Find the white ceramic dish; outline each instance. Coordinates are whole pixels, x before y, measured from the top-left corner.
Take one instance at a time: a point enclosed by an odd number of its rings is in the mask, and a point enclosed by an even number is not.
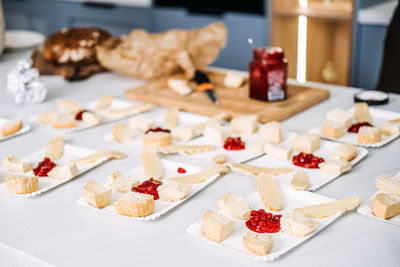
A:
[[[0,134],[0,142],[11,138],[16,136],[21,135],[30,131],[30,129],[31,129],[29,125],[23,125],[23,126],[20,130],[15,133],[5,137]],[[9,121],[10,121],[9,119],[2,117],[0,117],[0,130],[3,126],[3,125]]]
[[[45,38],[45,36],[39,32],[23,30],[7,30],[5,34],[5,48],[12,49],[21,49],[28,48],[40,45],[44,42]]]

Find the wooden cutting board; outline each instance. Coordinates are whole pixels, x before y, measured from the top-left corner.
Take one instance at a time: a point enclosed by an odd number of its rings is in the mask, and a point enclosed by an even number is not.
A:
[[[281,121],[290,117],[330,97],[328,90],[288,84],[287,89],[287,100],[276,102],[266,102],[252,99],[248,97],[248,92],[249,88],[247,78],[242,87],[235,89],[227,88],[222,84],[226,73],[216,72],[207,72],[210,79],[216,86],[216,94],[219,101],[219,105],[214,105],[207,97],[204,93],[195,91],[191,95],[185,96],[181,96],[176,93],[167,86],[167,79],[172,77],[175,78],[182,78],[180,74],[151,81],[144,85],[136,88],[127,90],[124,95],[129,99],[142,101],[169,107],[177,107],[182,110],[209,116],[215,115],[221,113],[226,113],[231,116],[236,116],[250,114],[258,114],[260,122],[264,123],[272,120]],[[193,82],[193,88],[197,87]]]

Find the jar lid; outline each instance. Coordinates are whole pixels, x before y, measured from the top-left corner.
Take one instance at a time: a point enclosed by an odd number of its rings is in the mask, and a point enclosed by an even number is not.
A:
[[[265,59],[273,59],[278,60],[283,58],[284,56],[283,48],[275,46],[271,46],[269,47],[261,47],[255,48],[253,52],[254,58]]]
[[[386,93],[381,91],[371,90],[365,90],[358,93],[357,92],[354,96],[354,101],[357,102],[364,102],[368,104],[369,105],[380,105],[387,104],[389,101],[389,95]]]

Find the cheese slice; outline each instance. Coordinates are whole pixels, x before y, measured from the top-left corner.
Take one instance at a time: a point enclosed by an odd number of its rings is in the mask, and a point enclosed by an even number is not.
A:
[[[248,232],[243,238],[243,244],[247,250],[261,256],[269,254],[269,253],[273,246],[273,240],[271,235],[264,234],[260,234]]]
[[[262,201],[267,209],[274,211],[277,211],[282,210],[283,207],[281,197],[278,186],[274,179],[270,176],[266,174],[262,173],[258,175],[257,175],[254,180]]]
[[[299,170],[301,171],[296,172],[291,181],[291,186],[295,189],[301,191],[307,190],[309,187],[310,186],[309,181],[306,174],[303,170]]]
[[[151,119],[146,116],[142,115],[140,115],[138,116],[133,117],[129,120],[129,124],[130,128],[135,129],[142,132],[145,132],[151,128],[155,126],[155,124],[154,120]]]
[[[47,157],[54,161],[61,158],[64,152],[64,138],[61,136],[54,138],[49,141],[48,142],[46,146],[45,157]]]
[[[93,153],[87,156],[86,156],[76,159],[70,161],[77,164],[88,164],[93,163],[103,158],[107,160],[110,159],[121,159],[126,158],[126,155],[120,152],[112,150],[107,149],[101,150],[100,150]]]
[[[218,208],[233,217],[237,219],[244,220],[246,220],[250,218],[250,214],[252,210],[251,208],[242,197],[238,197],[233,195],[230,193],[227,194],[219,198],[217,202]]]
[[[395,196],[400,197],[400,179],[390,177],[386,175],[380,175],[376,180],[376,187],[384,192]]]
[[[55,166],[48,174],[49,177],[59,180],[71,179],[77,176],[79,173],[77,166],[75,163],[74,163],[67,166]]]
[[[106,112],[107,114],[115,116],[127,116],[129,115],[141,113],[149,110],[153,108],[153,105],[151,104],[142,104],[140,105],[136,105],[125,108],[117,109],[107,109]]]
[[[191,185],[189,185],[173,182],[168,181],[167,183],[164,183],[157,188],[157,190],[161,199],[165,201],[169,201],[171,202],[178,201],[184,198],[188,193],[191,187]]]
[[[182,96],[184,96],[189,95],[192,91],[191,87],[189,85],[187,80],[179,79],[175,79],[171,78],[167,80],[167,86],[178,94]]]
[[[297,212],[291,212],[289,213],[284,215],[281,219],[281,230],[283,233],[287,233],[291,235],[299,237],[303,237],[306,236],[314,231],[316,227],[319,223],[311,219],[310,219],[302,214]]]
[[[202,220],[202,232],[205,237],[213,241],[217,242],[221,242],[232,234],[234,230],[234,221],[225,216],[224,215],[211,210],[208,210],[203,213]]]
[[[217,174],[228,173],[229,169],[226,166],[217,164],[217,165],[212,166],[201,170],[193,174],[184,176],[176,177],[172,177],[167,180],[170,181],[185,184],[193,184],[200,183],[205,181],[209,178]]]
[[[305,216],[309,218],[320,218],[329,217],[338,213],[342,213],[349,210],[355,209],[359,205],[360,201],[360,197],[356,194],[355,196],[338,200],[334,200],[330,202],[317,205],[309,206],[295,209],[294,211],[301,213]]]
[[[139,185],[140,182],[136,181],[129,177],[125,176],[123,176],[118,170],[117,172],[111,173],[108,177],[108,179],[107,186],[112,188],[114,190],[121,193],[126,193],[131,192],[132,187]]]
[[[32,169],[33,168],[33,164],[31,162],[27,162],[23,160],[21,160],[17,158],[13,155],[8,155],[3,161],[3,167],[9,171],[11,172],[15,172],[24,173]]]
[[[328,174],[338,175],[345,172],[350,171],[352,167],[352,164],[349,162],[343,159],[338,159],[340,160],[331,160],[324,162],[318,164],[318,166],[321,170],[322,171]]]
[[[102,110],[106,109],[110,107],[114,98],[114,96],[112,95],[103,95],[98,101],[96,106],[96,110]]]
[[[362,122],[367,122],[371,123],[372,122],[371,117],[369,110],[368,104],[363,102],[359,102],[354,104],[354,116],[357,122],[361,123]]]
[[[146,150],[141,153],[141,162],[144,172],[145,173],[147,178],[152,178],[156,180],[161,180],[163,176],[162,171],[162,167],[161,162],[156,152],[150,150]]]
[[[383,219],[388,219],[400,214],[400,198],[394,197],[384,193],[380,193],[375,196],[375,197],[371,207],[372,213],[376,216]]]
[[[72,99],[57,99],[57,104],[59,108],[60,108],[64,115],[74,115],[81,111],[83,109],[80,104],[76,101]]]
[[[260,167],[252,165],[247,164],[235,163],[230,163],[229,166],[233,171],[251,175],[260,175],[258,174],[264,173],[273,176],[281,175],[283,174],[290,173],[292,170],[289,168],[284,167],[280,168],[276,168]]]

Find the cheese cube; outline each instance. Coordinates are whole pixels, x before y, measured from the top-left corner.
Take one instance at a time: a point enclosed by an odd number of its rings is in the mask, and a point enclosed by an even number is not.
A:
[[[388,219],[400,214],[400,198],[395,197],[384,193],[380,193],[375,196],[375,197],[371,206],[372,213],[376,216],[383,219]]]
[[[325,120],[322,125],[322,131],[323,135],[329,138],[335,138],[333,139],[339,138],[343,136],[345,132],[345,125],[341,123],[330,121]]]
[[[253,233],[249,232],[243,237],[243,244],[247,250],[248,250],[256,254],[261,256],[269,254],[269,253],[273,246],[273,240],[271,235]]]
[[[208,139],[213,142],[222,143],[229,137],[230,133],[230,132],[228,129],[224,128],[219,125],[215,123],[211,124],[208,124],[205,128],[203,132],[203,135]]]
[[[181,141],[185,141],[190,140],[197,136],[196,130],[194,126],[184,126],[186,127],[173,128],[171,131],[172,138],[175,140]]]
[[[352,166],[353,165],[349,162],[345,160],[328,160],[330,161],[323,162],[318,164],[318,167],[324,172],[328,174],[331,174],[338,175],[344,172],[351,170]]]
[[[293,151],[280,145],[271,143],[266,143],[264,147],[264,152],[273,157],[280,160],[288,160],[291,158],[292,154]]]
[[[250,215],[252,209],[251,208],[242,197],[239,197],[235,196],[230,193],[227,194],[219,198],[217,202],[218,208],[236,219],[245,220],[249,219]]]
[[[135,129],[142,132],[145,132],[149,129],[154,127],[155,126],[155,122],[151,119],[143,115],[139,115],[139,116],[132,117],[129,121],[129,124],[130,128]]]
[[[49,177],[59,180],[71,179],[78,175],[79,173],[77,166],[75,163],[71,163],[73,164],[62,166],[55,166],[48,174]]]
[[[221,242],[233,233],[234,229],[234,222],[227,217],[221,214],[211,210],[204,211],[202,218],[202,232],[205,237],[213,241],[217,242]]]
[[[280,123],[275,121],[272,121],[261,126],[260,129],[260,135],[262,140],[266,142],[277,143],[277,144],[281,142],[281,130]]]
[[[395,196],[400,197],[400,179],[394,178],[395,177],[390,177],[386,175],[380,175],[376,180],[376,187],[381,190],[389,194],[391,194]]]
[[[377,127],[363,126],[359,128],[359,130],[357,139],[359,144],[373,144],[381,141],[381,136],[380,131]]]
[[[281,230],[283,233],[287,233],[294,236],[303,237],[313,232],[318,224],[318,222],[308,218],[302,214],[298,212],[292,212],[285,215],[281,218]]]
[[[337,156],[341,159],[343,159],[347,161],[351,161],[353,159],[357,156],[357,151],[355,146],[351,144],[344,144],[338,146],[333,149],[333,154]]]
[[[233,88],[238,88],[243,84],[244,80],[244,76],[242,75],[237,74],[233,72],[228,72],[225,76],[223,82],[226,87]]]
[[[247,115],[236,117],[235,117],[231,120],[232,130],[234,133],[239,134],[243,134],[250,135],[254,133],[258,130],[258,115],[256,114],[254,115]]]
[[[381,133],[388,136],[392,136],[399,135],[400,133],[400,122],[385,122],[380,124],[379,123],[378,127]]]
[[[345,127],[349,127],[351,125],[354,118],[352,113],[345,111],[339,108],[335,108],[326,114],[326,120],[335,122],[340,123],[345,125]]]
[[[369,110],[368,104],[363,102],[358,102],[360,103],[355,103],[354,108],[354,116],[357,122],[361,123],[362,122],[367,122],[371,123],[372,122]]]
[[[102,208],[108,206],[111,202],[111,194],[112,190],[93,180],[89,180],[84,186],[84,198],[87,202],[90,205],[97,208]]]
[[[320,146],[320,136],[317,134],[308,133],[304,133],[299,135],[292,140],[292,146],[293,150],[305,153],[310,154],[317,150]]]

